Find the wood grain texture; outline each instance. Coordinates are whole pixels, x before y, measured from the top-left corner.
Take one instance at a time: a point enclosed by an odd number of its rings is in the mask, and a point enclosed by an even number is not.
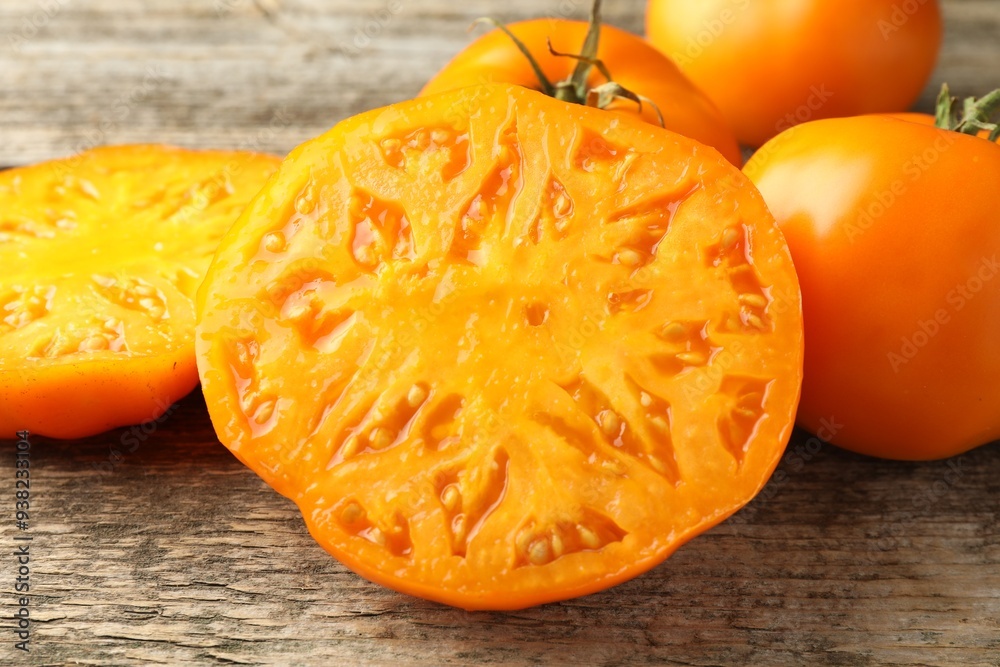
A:
[[[183,665],[523,664],[1000,665],[1000,445],[988,446],[949,463],[904,464],[868,460],[796,435],[780,471],[754,504],[642,577],[598,595],[514,613],[468,613],[393,593],[354,576],[312,542],[294,505],[273,492],[217,443],[199,394],[187,399],[133,451],[123,429],[76,443],[33,439],[32,617],[35,622],[30,657],[13,650],[12,632],[0,633],[0,664]],[[0,165],[22,164],[66,154],[93,143],[162,141],[189,146],[250,147],[282,153],[353,113],[412,95],[433,72],[470,39],[465,30],[473,18],[488,13],[509,21],[546,11],[536,0],[158,0],[0,0]],[[1000,86],[1000,0],[947,0],[948,37],[937,74],[920,104],[927,109],[942,79],[964,96]],[[608,0],[609,21],[639,31],[642,1]],[[563,0],[549,4],[583,17],[586,1]],[[3,442],[3,468],[13,480],[12,444]],[[15,532],[4,520],[1,538],[7,551]],[[9,582],[12,562],[5,558],[0,573]],[[375,37],[354,42],[367,25]]]
[[[490,15],[510,21],[542,14],[584,17],[590,0],[552,0],[547,4],[531,0],[235,0],[0,0],[0,165],[18,165],[66,155],[98,143],[163,142],[192,147],[252,147],[281,154],[352,114],[412,96],[435,71],[471,39],[466,29],[477,16]],[[948,31],[938,70],[918,106],[928,111],[942,81],[949,80],[956,95],[980,94],[999,87],[1000,5],[996,0],[944,0]],[[607,21],[641,33],[644,3],[639,0],[606,1]]]
[[[744,512],[687,545],[648,574],[601,594],[513,613],[469,613],[401,595],[362,580],[334,561],[310,538],[294,505],[273,492],[215,441],[200,393],[189,397],[133,451],[125,429],[75,443],[35,439],[32,457],[34,536],[33,661],[37,664],[139,665],[158,664],[511,664],[541,662],[562,664],[965,665],[986,667],[1000,665],[1000,446],[989,446],[947,463],[905,464],[870,460],[796,436],[776,478]],[[5,524],[4,544],[12,538]]]

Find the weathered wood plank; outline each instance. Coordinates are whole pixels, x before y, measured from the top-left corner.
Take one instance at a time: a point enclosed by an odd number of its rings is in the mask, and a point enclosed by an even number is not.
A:
[[[132,453],[122,443],[123,430],[71,444],[37,439],[33,448],[35,584],[33,658],[41,664],[204,664],[215,660],[246,664],[497,664],[540,661],[567,664],[681,664],[996,665],[1000,654],[1000,545],[1000,445],[983,448],[949,463],[905,464],[869,460],[826,445],[812,455],[804,437],[795,439],[783,466],[788,478],[777,478],[745,512],[682,548],[672,559],[636,580],[593,596],[513,613],[468,613],[394,593],[356,577],[323,552],[308,535],[294,505],[271,491],[215,441],[200,394],[190,397]],[[796,448],[812,457],[798,464]]]
[[[188,146],[238,147],[247,144],[280,154],[354,113],[408,97],[470,39],[466,29],[475,17],[491,14],[508,21],[544,13],[546,8],[530,0],[448,2],[444,0],[210,0],[148,3],[137,0],[38,0],[31,2],[0,0],[0,161],[0,165],[24,164],[70,153],[95,143],[164,142]],[[937,73],[920,102],[920,108],[929,109],[942,80],[949,79],[958,95],[981,93],[1000,86],[1000,68],[994,67],[1000,52],[1000,13],[995,0],[946,0],[948,35]],[[608,21],[638,32],[642,30],[642,2],[607,1]],[[583,0],[558,0],[547,13],[583,17],[589,4]]]

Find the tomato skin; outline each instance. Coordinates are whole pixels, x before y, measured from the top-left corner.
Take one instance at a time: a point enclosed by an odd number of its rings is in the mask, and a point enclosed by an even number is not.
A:
[[[0,405],[0,433],[9,434],[21,429],[58,439],[75,439],[94,435],[114,428],[154,421],[162,416],[173,403],[191,392],[198,384],[193,341],[167,353],[123,364],[120,360],[90,360],[68,365],[28,369],[0,370],[0,381],[15,389],[2,391]]]
[[[664,118],[666,128],[714,147],[736,166],[742,166],[742,154],[732,130],[712,101],[681,72],[675,64],[637,36],[606,24],[602,27],[598,57],[606,64],[615,80],[627,89],[648,98],[658,106]],[[510,83],[538,90],[539,82],[527,59],[501,31],[494,30],[479,38],[461,52],[427,83],[419,95],[424,96],[484,83]],[[547,39],[551,38],[555,51],[577,53],[586,36],[589,24],[579,21],[536,19],[511,24],[507,27],[526,45],[552,83],[568,78],[576,64],[576,60],[554,56],[548,51]],[[653,109],[647,104],[640,113],[633,102],[622,100],[613,105],[614,111],[631,116],[639,116],[648,122],[659,125],[659,121]],[[605,82],[596,69],[588,80],[592,86]]]
[[[909,12],[899,0],[804,0],[797,2],[753,2],[749,0],[649,0],[647,15],[647,36],[654,45],[677,62],[683,71],[715,101],[742,142],[757,147],[789,126],[810,120],[906,110],[918,98],[933,70],[943,38],[942,16],[936,0],[912,0],[918,6]]]
[[[1000,437],[1000,345],[1000,228],[996,224],[996,183],[1000,181],[1000,147],[982,139],[892,117],[872,116],[820,121],[795,127],[766,144],[747,164],[744,171],[756,183],[784,232],[801,280],[806,336],[804,384],[797,422],[815,433],[825,422],[839,425],[828,439],[849,450],[890,459],[927,460],[954,456]]]

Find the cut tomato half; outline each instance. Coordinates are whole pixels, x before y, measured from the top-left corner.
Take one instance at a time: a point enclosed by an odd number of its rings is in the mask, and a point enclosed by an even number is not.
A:
[[[721,521],[755,496],[775,468],[790,434],[800,388],[803,341],[798,282],[782,236],[750,181],[712,149],[649,124],[563,103],[522,88],[499,85],[465,89],[362,114],[297,149],[224,240],[199,296],[198,359],[205,395],[220,440],[272,486],[298,504],[315,539],[355,572],[398,590],[469,609],[512,609],[584,594],[619,583],[659,563],[686,540]]]
[[[73,157],[0,173],[0,382],[0,437],[10,437],[21,428],[49,437],[76,438],[154,419],[197,385],[194,357],[194,296],[219,241],[280,161],[276,157],[245,152],[191,151],[153,145],[98,148]]]

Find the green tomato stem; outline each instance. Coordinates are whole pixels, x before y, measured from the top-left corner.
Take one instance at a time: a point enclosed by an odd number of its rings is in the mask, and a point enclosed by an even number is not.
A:
[[[957,108],[958,99],[952,96],[948,85],[944,84],[938,97],[935,117],[938,128],[975,136],[983,131],[987,132],[990,141],[996,141],[1000,136],[1000,124],[992,120],[1000,112],[1000,88],[980,98],[968,97],[962,100],[961,109]]]
[[[661,126],[665,126],[661,110],[649,98],[635,93],[614,82],[606,65],[597,57],[602,23],[601,10],[602,0],[593,0],[588,30],[579,54],[556,52],[549,39],[548,46],[551,55],[577,60],[577,64],[568,79],[553,83],[549,80],[537,60],[523,42],[506,26],[496,19],[487,17],[478,19],[472,24],[488,23],[501,30],[510,39],[529,62],[539,83],[541,91],[547,95],[565,102],[605,109],[618,99],[625,99],[638,103],[640,111],[644,102],[654,109]],[[607,81],[593,88],[588,86],[588,78],[595,67]]]

